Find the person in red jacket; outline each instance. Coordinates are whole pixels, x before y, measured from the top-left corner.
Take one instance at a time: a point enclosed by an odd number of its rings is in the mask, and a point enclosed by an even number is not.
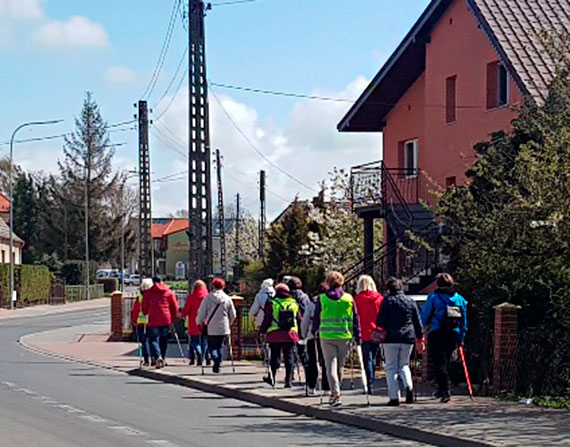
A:
[[[160,277],[153,277],[153,287],[143,293],[142,310],[143,314],[148,315],[148,334],[150,346],[151,357],[156,358],[156,368],[161,368],[165,366],[165,360],[170,327],[177,316],[179,311],[178,303],[175,295],[168,286],[163,283]]]
[[[203,325],[197,326],[196,319],[199,307],[203,300],[209,293],[205,282],[201,280],[197,280],[193,286],[192,293],[188,295],[181,317],[187,319],[187,330],[189,338],[189,355],[190,365],[194,365],[201,366],[204,357],[207,351],[207,335],[203,333]]]
[[[131,316],[131,322],[134,328],[138,343],[141,345],[141,353],[144,360],[143,366],[149,366],[149,352],[150,350],[147,333],[148,316],[142,313],[141,305],[143,297],[142,294],[153,286],[152,280],[150,278],[146,278],[141,281],[140,289],[141,295],[134,300]],[[156,363],[154,359],[152,363]]]
[[[361,327],[363,360],[367,378],[369,392],[372,393],[375,379],[376,360],[380,342],[372,340],[372,332],[378,329],[376,325],[376,320],[384,297],[378,292],[373,278],[367,275],[363,275],[359,277],[357,285],[357,294],[354,299],[357,309]]]

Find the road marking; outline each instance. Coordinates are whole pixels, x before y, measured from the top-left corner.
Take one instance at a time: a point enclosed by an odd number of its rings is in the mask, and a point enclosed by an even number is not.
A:
[[[20,392],[22,392],[28,395],[36,395],[37,393],[33,391],[29,390],[25,388],[15,388],[15,391]]]
[[[106,428],[110,429],[108,430],[113,430],[124,435],[129,436],[142,436],[147,435],[147,434],[143,432],[127,426],[111,426]]]
[[[8,382],[3,382],[3,384],[9,387],[15,387],[16,385],[14,383]]]
[[[148,440],[150,441],[145,441],[149,444],[157,446],[168,447],[178,447],[178,445],[166,440]]]
[[[101,417],[96,415],[85,414],[83,415],[79,415],[78,417],[89,422],[96,423],[103,423],[108,422],[107,420]]]
[[[56,408],[59,408],[64,410],[71,414],[84,413],[85,413],[85,411],[74,407],[70,405],[65,404],[61,404],[59,405],[55,405]]]

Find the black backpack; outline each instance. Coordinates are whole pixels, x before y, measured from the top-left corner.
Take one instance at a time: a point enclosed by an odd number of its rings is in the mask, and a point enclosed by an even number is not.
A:
[[[295,326],[295,312],[291,309],[282,306],[277,300],[272,303],[279,305],[281,308],[278,314],[278,320],[274,320],[280,330],[288,332]]]
[[[445,306],[445,311],[441,322],[440,323],[440,328],[444,330],[454,330],[460,327],[462,319],[462,312],[460,307],[454,305],[450,301],[449,303],[445,300],[438,294],[438,297],[444,302]]]

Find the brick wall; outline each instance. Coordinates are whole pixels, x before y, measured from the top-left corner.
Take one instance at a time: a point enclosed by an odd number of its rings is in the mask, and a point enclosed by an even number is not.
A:
[[[514,390],[516,387],[516,360],[518,344],[518,309],[521,307],[508,303],[504,303],[495,307],[494,343],[493,362],[493,388],[496,393],[505,390]]]
[[[123,294],[118,291],[112,294],[111,299],[111,339],[115,341],[121,341],[123,338]]]

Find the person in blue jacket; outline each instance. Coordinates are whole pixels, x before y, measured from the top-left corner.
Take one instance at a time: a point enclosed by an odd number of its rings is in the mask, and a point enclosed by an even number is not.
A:
[[[429,295],[427,300],[422,308],[421,317],[424,328],[429,326],[428,335],[428,350],[432,359],[438,389],[434,396],[441,398],[441,402],[446,403],[450,401],[448,366],[453,352],[458,346],[463,344],[467,330],[467,301],[460,295],[455,292],[455,281],[449,273],[439,273],[436,278],[437,289]]]

